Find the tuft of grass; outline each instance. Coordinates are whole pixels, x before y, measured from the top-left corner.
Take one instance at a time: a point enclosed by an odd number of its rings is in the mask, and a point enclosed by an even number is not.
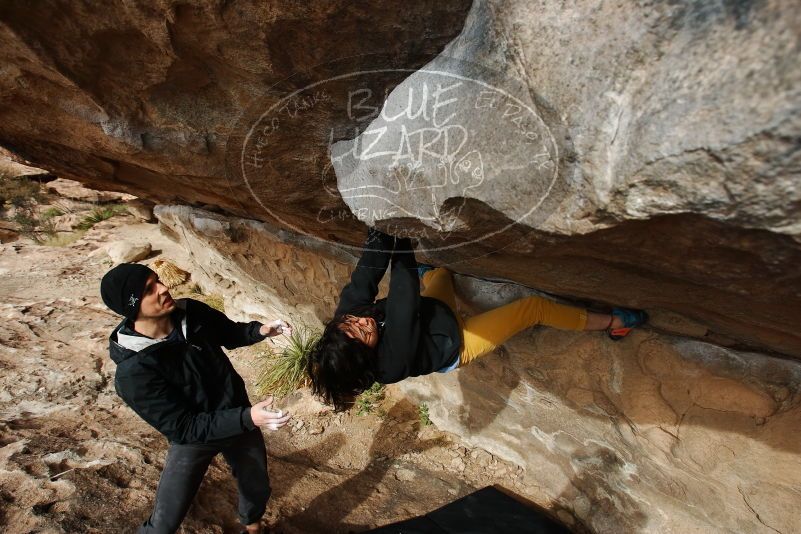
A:
[[[431,426],[432,422],[429,416],[429,409],[426,403],[421,403],[418,407],[418,414],[421,427]]]
[[[221,294],[212,293],[206,294],[197,282],[186,282],[170,289],[171,295],[176,298],[188,297],[200,301],[221,312],[225,312],[224,298]]]
[[[114,204],[96,208],[79,223],[76,227],[79,230],[88,230],[93,226],[98,223],[118,215],[127,213],[127,208],[123,205]]]
[[[361,416],[375,413],[376,415],[381,416],[385,415],[380,406],[385,397],[385,386],[377,382],[360,394],[356,399],[355,403],[357,415]]]
[[[25,208],[40,203],[44,196],[42,186],[38,183],[23,176],[17,177],[11,177],[4,174],[0,174],[0,209],[7,202],[18,208]]]
[[[256,386],[261,398],[270,395],[280,398],[285,397],[304,385],[307,379],[306,370],[307,356],[320,338],[321,333],[317,330],[303,324],[293,325],[293,330],[285,345],[269,347],[259,358],[259,375]]]
[[[171,293],[175,296],[191,298],[205,302],[206,296],[200,284],[195,281],[187,280],[187,281],[171,289]]]
[[[18,225],[23,233],[32,232],[34,231],[38,224],[38,222],[33,213],[26,210],[19,210],[12,216],[12,221]]]
[[[202,288],[197,282],[193,282],[189,287],[189,290],[190,294],[195,295],[202,295],[204,294]]]
[[[54,218],[64,214],[65,210],[57,206],[52,206],[39,213],[39,206],[47,201],[47,195],[42,185],[23,176],[13,178],[0,175],[0,209],[4,209],[7,202],[13,207],[14,215],[9,219],[18,226],[19,233],[30,238],[38,244],[52,246],[64,246],[81,238],[82,232],[74,236],[72,234],[62,235],[57,234]]]
[[[17,211],[11,219],[17,226],[20,234],[30,238],[37,244],[41,244],[47,239],[54,237],[56,234],[54,222],[52,220],[40,221],[37,218],[33,207],[22,206],[17,208]]]
[[[221,312],[225,313],[224,303],[224,299],[222,295],[216,294],[211,294],[207,295],[198,295],[202,297],[197,300],[201,300],[211,307]]]
[[[40,184],[25,177],[8,177],[0,174],[0,209],[4,210],[7,203],[12,206],[14,215],[10,218],[17,226],[20,234],[33,239],[36,243],[52,246],[64,246],[80,238],[83,233],[99,222],[128,212],[123,204],[108,204],[98,206],[76,226],[77,234],[60,235],[56,233],[54,218],[64,214],[65,210],[58,207],[50,207],[38,214],[38,206],[44,203],[47,197],[45,190]]]
[[[63,215],[64,211],[59,208],[55,207],[50,207],[40,214],[39,218],[41,222],[48,221],[55,217]]]

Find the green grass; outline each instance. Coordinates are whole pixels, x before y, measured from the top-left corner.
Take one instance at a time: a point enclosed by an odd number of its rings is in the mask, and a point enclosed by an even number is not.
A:
[[[282,346],[272,345],[268,347],[259,358],[259,376],[256,387],[261,397],[272,395],[278,398],[286,397],[304,384],[307,378],[306,371],[307,356],[320,336],[320,332],[303,324],[293,325],[293,332]],[[265,340],[266,345],[270,344],[270,340]]]
[[[0,208],[5,209],[7,203],[13,207],[14,215],[9,219],[16,224],[21,235],[31,238],[37,243],[41,243],[45,239],[55,236],[55,225],[51,218],[41,219],[37,212],[36,207],[44,200],[45,195],[40,184],[25,177],[11,177],[0,175]]]
[[[123,205],[119,205],[113,204],[97,208],[96,208],[79,223],[75,228],[79,230],[88,230],[93,226],[98,223],[118,215],[127,213],[127,208]]]
[[[429,409],[426,403],[421,403],[418,407],[418,412],[420,424],[422,427],[429,426],[433,423],[432,422],[429,416]]]
[[[51,207],[46,210],[40,214],[39,219],[43,222],[62,215],[64,214],[64,211],[56,207]]]
[[[42,244],[45,239],[54,237],[56,233],[54,224],[52,220],[41,222],[37,219],[34,209],[28,206],[19,206],[11,220],[17,225],[19,233],[24,236],[28,237],[38,244]]]
[[[360,416],[371,414],[375,414],[381,416],[385,415],[380,406],[385,397],[385,386],[376,382],[368,389],[363,392],[355,400],[356,414]]]

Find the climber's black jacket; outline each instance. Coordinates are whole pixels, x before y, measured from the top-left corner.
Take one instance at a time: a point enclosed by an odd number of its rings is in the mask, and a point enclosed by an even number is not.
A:
[[[243,381],[221,348],[223,346],[229,349],[250,345],[266,338],[258,333],[262,324],[256,321],[245,323],[231,321],[222,313],[199,301],[188,299],[178,299],[172,317],[177,329],[165,340],[154,340],[135,333],[126,319],[110,335],[110,355],[116,364],[115,387],[118,394],[140,417],[168,438],[171,443],[187,444],[208,443],[222,443],[243,433],[256,428],[250,416],[250,404]]]
[[[393,237],[371,228],[362,255],[351,277],[351,282],[342,290],[335,317],[350,313],[358,314],[358,310],[373,303],[378,292],[378,286],[391,262],[391,274],[388,297],[375,302],[375,306],[384,317],[384,326],[380,327],[374,371],[379,382],[386,384],[397,382],[407,377],[423,375],[437,371],[455,362],[461,346],[460,329],[455,316],[448,306],[437,299],[421,296],[417,267],[410,239]]]

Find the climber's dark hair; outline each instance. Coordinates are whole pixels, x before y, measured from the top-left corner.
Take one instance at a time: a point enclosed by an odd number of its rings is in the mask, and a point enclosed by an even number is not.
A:
[[[378,348],[371,348],[360,341],[349,337],[340,329],[340,325],[348,314],[364,317],[372,317],[378,321],[383,320],[383,314],[373,304],[336,316],[326,324],[320,339],[314,345],[307,358],[307,372],[311,382],[312,392],[319,397],[327,404],[333,405],[337,411],[346,409],[352,402],[355,396],[372,386],[375,381],[374,367]]]

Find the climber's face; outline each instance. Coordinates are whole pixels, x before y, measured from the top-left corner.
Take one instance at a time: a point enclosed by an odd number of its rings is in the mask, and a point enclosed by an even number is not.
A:
[[[374,349],[378,342],[378,330],[376,322],[372,317],[359,317],[351,315],[347,315],[338,327],[349,337],[357,340]]]

